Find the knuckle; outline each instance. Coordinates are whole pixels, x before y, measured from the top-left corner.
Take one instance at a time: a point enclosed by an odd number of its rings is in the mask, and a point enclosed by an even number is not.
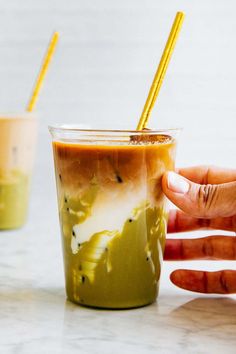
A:
[[[206,184],[204,185],[200,185],[198,192],[198,208],[202,215],[203,216],[208,216],[209,212],[214,206],[216,202],[218,195],[218,186],[216,185]]]
[[[211,219],[203,218],[198,218],[197,220],[197,224],[200,230],[201,229],[209,229],[211,226]]]
[[[220,283],[222,291],[222,293],[226,293],[225,294],[229,293],[229,289],[227,276],[227,272],[225,271],[221,271],[220,278]]]
[[[231,220],[232,224],[232,229],[235,233],[236,231],[236,215],[234,215]]]
[[[211,238],[207,237],[209,238],[205,238],[203,242],[202,248],[202,252],[206,259],[211,259],[214,255],[214,249]]]
[[[233,254],[232,259],[235,260],[236,260],[236,239],[234,236],[233,241],[233,245],[232,250]]]

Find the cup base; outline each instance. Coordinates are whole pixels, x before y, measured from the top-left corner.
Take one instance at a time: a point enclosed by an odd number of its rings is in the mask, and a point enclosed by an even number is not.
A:
[[[67,300],[77,305],[82,306],[88,308],[102,310],[130,310],[135,309],[143,307],[150,305],[156,301],[156,299],[153,299],[148,301],[132,304],[106,305],[87,304],[81,301],[76,301],[67,297]]]

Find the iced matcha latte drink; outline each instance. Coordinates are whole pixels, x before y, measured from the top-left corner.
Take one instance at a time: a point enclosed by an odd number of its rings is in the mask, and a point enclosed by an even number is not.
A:
[[[153,302],[156,298],[158,292],[161,266],[165,241],[167,221],[167,211],[166,200],[161,189],[161,180],[163,173],[167,170],[173,170],[176,145],[175,130],[155,132],[151,131],[142,133],[129,131],[86,131],[69,128],[50,128],[53,138],[53,145],[59,210],[64,256],[66,288],[68,299],[76,303],[103,308],[128,308],[142,306]]]
[[[20,227],[25,223],[27,215],[28,208],[29,190],[32,166],[35,143],[37,123],[35,117],[28,113],[24,113],[21,115],[1,115],[0,118],[0,229],[12,229]]]

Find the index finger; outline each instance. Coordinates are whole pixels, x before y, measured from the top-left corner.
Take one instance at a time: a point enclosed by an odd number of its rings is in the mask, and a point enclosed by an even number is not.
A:
[[[202,184],[218,184],[236,181],[236,170],[232,169],[222,168],[214,166],[191,166],[193,167],[184,168],[180,168],[176,170],[176,172],[195,183]]]

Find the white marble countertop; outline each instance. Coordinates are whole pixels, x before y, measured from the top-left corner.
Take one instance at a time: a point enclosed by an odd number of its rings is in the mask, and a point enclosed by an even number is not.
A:
[[[165,263],[160,294],[158,301],[152,305],[140,309],[117,311],[98,310],[77,306],[67,301],[64,292],[63,268],[58,223],[55,210],[51,210],[51,217],[48,209],[38,211],[38,204],[34,203],[28,224],[22,230],[0,233],[0,353],[8,354],[67,353],[154,353],[215,353],[235,353],[236,343],[236,297],[209,297],[182,291],[171,285],[168,279],[168,273],[175,265]],[[192,265],[189,261],[184,267]]]

